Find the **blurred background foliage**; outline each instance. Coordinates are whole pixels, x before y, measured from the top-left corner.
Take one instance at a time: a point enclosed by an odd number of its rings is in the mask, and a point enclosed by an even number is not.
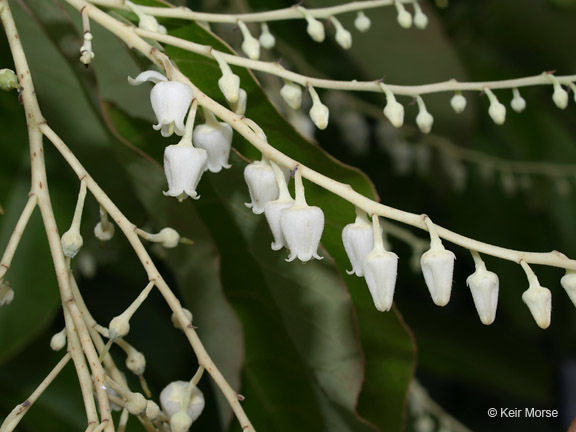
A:
[[[150,245],[158,267],[192,313],[205,346],[230,382],[247,398],[243,403],[257,430],[348,431],[412,431],[416,419],[405,409],[408,386],[414,372],[434,400],[473,431],[564,431],[574,416],[576,313],[559,283],[561,269],[535,268],[540,280],[553,291],[552,326],[544,332],[538,329],[520,298],[528,283],[519,265],[486,257],[487,266],[500,276],[501,290],[496,322],[487,328],[480,323],[464,280],[474,270],[469,252],[447,245],[457,256],[452,301],[444,309],[433,306],[422,278],[410,265],[411,248],[392,236],[390,240],[400,260],[394,312],[376,313],[364,281],[343,272],[349,267],[340,239],[341,228],[354,220],[354,207],[312,185],[307,188],[308,202],[322,207],[327,217],[322,253],[326,260],[305,264],[284,262],[284,252],[272,253],[265,220],[243,207],[249,196],[241,176],[244,165],[259,156],[248,143],[235,136],[233,168],[217,175],[206,173],[199,187],[200,201],[179,203],[163,196],[162,152],[165,145],[175,143],[152,131],[147,89],[127,86],[126,78],[149,68],[149,64],[94,24],[96,61],[87,70],[77,61],[82,32],[78,13],[57,0],[11,0],[45,116],[108,194],[136,225],[153,232],[170,225],[195,243],[167,251]],[[474,238],[506,247],[534,251],[557,250],[576,258],[574,238],[576,171],[564,191],[553,176],[515,178],[517,189],[503,188],[503,175],[495,171],[487,182],[477,164],[452,159],[432,145],[436,137],[421,136],[413,126],[417,108],[406,98],[399,99],[406,107],[406,127],[393,131],[364,106],[384,107],[384,96],[359,94],[348,100],[322,91],[319,96],[331,106],[331,125],[308,142],[273,107],[253,76],[237,69],[248,96],[248,115],[264,128],[272,144],[298,160],[392,206],[429,216],[437,223]],[[431,22],[425,31],[398,27],[394,7],[369,10],[372,27],[365,35],[353,30],[353,15],[342,16],[342,24],[353,32],[353,49],[343,52],[329,36],[322,45],[309,41],[303,20],[270,23],[279,45],[264,56],[307,74],[342,79],[377,79],[396,84],[419,84],[447,80],[490,80],[520,77],[553,70],[560,75],[575,73],[576,63],[568,45],[575,35],[576,3],[568,0],[457,1],[442,10],[429,1],[422,4]],[[49,337],[63,327],[59,298],[40,217],[34,215],[8,277],[16,293],[13,304],[0,308],[0,418],[25,399],[62,355],[49,350]],[[576,164],[576,130],[574,102],[563,112],[553,105],[549,86],[522,90],[528,108],[521,115],[509,110],[505,126],[495,126],[487,114],[487,97],[470,92],[466,111],[458,116],[450,109],[448,93],[424,97],[435,120],[433,133],[461,148],[474,149],[509,160]],[[110,243],[99,244],[91,232],[98,219],[98,204],[88,198],[83,224],[84,248],[73,264],[83,295],[97,320],[103,325],[123,310],[146,284],[145,275],[120,232]],[[155,397],[169,381],[191,378],[197,364],[183,336],[170,325],[170,312],[159,295],[152,295],[133,319],[129,341],[147,356],[146,376]],[[30,176],[23,111],[14,93],[1,93],[0,98],[2,156],[0,160],[0,248],[4,247],[26,198]],[[69,365],[19,426],[21,431],[82,430],[85,420],[73,368]],[[48,143],[46,149],[50,188],[60,231],[65,231],[70,223],[79,185],[72,172]],[[207,408],[192,430],[239,430],[217,388],[206,378],[200,385],[207,398]],[[215,84],[219,73],[211,61],[174,49],[167,49],[180,68],[208,94],[223,102]],[[292,6],[285,0],[188,1],[187,5],[195,10],[243,12]],[[490,419],[485,412],[491,407],[559,409],[559,419]],[[226,49],[223,42],[194,24],[165,20],[171,34]],[[214,32],[238,50],[242,36],[232,25],[218,25]],[[279,78],[256,76],[273,102],[278,103]],[[0,39],[1,67],[13,67],[5,38]],[[336,4],[329,0],[308,0],[304,6],[319,7]],[[499,100],[508,105],[512,92],[498,91]],[[349,122],[351,111],[370,114]],[[128,430],[140,430],[139,424],[131,419]],[[122,351],[112,351],[122,365]]]

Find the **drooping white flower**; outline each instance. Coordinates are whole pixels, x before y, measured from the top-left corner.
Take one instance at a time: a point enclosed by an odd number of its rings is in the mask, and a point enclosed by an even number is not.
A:
[[[300,108],[302,99],[302,90],[300,86],[296,84],[289,81],[285,81],[285,83],[280,92],[282,97],[288,106],[294,110],[298,110]]]
[[[267,160],[264,157],[261,161],[257,161],[247,165],[244,171],[244,177],[248,187],[252,202],[244,204],[249,208],[251,208],[254,214],[260,214],[264,213],[266,203],[277,199],[279,195],[279,191],[278,186],[274,172]]]
[[[163,195],[175,197],[182,201],[188,196],[194,199],[199,199],[196,189],[202,175],[206,168],[208,157],[207,152],[203,149],[194,147],[190,145],[179,145],[166,146],[164,154],[164,169],[168,184],[168,190]]]
[[[193,141],[195,146],[206,151],[208,157],[206,169],[214,173],[220,172],[224,168],[230,168],[228,161],[230,152],[233,133],[231,126],[224,122],[218,122],[211,112],[207,116],[207,123],[196,126],[193,133]]]
[[[467,104],[467,102],[465,98],[460,92],[456,92],[453,96],[450,101],[451,106],[454,111],[459,114],[463,112]]]
[[[431,238],[431,244],[430,249],[423,254],[421,258],[421,266],[425,281],[434,303],[439,306],[444,306],[449,302],[451,294],[455,256],[451,251],[446,250],[442,244],[430,219],[426,216],[425,220],[428,227]]]
[[[363,11],[359,11],[355,19],[354,24],[357,30],[361,32],[365,32],[369,30],[371,25],[371,21],[370,20],[365,14]]]
[[[148,81],[155,83],[150,95],[152,108],[158,120],[158,124],[153,126],[155,130],[161,130],[162,136],[166,137],[171,136],[174,132],[178,135],[183,135],[185,130],[184,120],[194,96],[192,88],[184,83],[176,81],[170,81],[163,75],[155,71],[146,71],[139,74],[135,79],[129,78],[129,83],[133,85],[138,85]]]
[[[300,172],[297,169],[295,179],[296,184],[295,189],[296,198],[293,206],[282,210],[280,220],[281,227],[285,242],[290,252],[289,257],[285,260],[289,262],[297,258],[303,262],[309,261],[313,258],[318,259],[324,258],[319,256],[317,251],[324,227],[324,215],[321,209],[316,206],[309,206],[306,202],[304,193],[304,189]]]
[[[576,306],[576,271],[571,270],[567,270],[565,275],[561,279],[561,285],[565,290],[573,304]]]
[[[189,382],[185,381],[174,381],[164,388],[160,394],[160,403],[165,414],[170,418],[179,411],[182,406],[183,400],[188,390]],[[192,395],[188,409],[185,411],[193,422],[199,417],[203,410],[205,405],[205,402],[203,394],[196,386],[192,390]]]
[[[384,115],[390,122],[394,127],[398,128],[403,125],[404,117],[404,109],[402,105],[398,103],[394,95],[388,88],[384,83],[379,83],[381,88],[385,94],[387,99],[387,103],[383,111]]]
[[[366,216],[364,212],[357,211],[357,216],[354,223],[346,225],[342,232],[342,239],[345,250],[352,266],[352,270],[347,270],[347,274],[355,274],[360,277],[364,276],[363,267],[363,263],[365,256],[369,254],[374,248],[374,237],[372,225]]]
[[[487,270],[484,263],[477,253],[473,252],[476,265],[476,269],[474,273],[467,278],[467,284],[470,289],[476,309],[482,323],[486,325],[492,324],[495,318],[498,300],[499,288],[499,280],[497,275],[493,272]]]
[[[364,276],[370,291],[376,308],[381,312],[389,311],[392,306],[397,274],[398,255],[385,249],[379,222],[379,216],[373,215],[373,227],[372,231],[374,247],[370,253],[366,255],[363,261],[363,270]]]
[[[275,163],[271,162],[272,167],[274,171],[279,190],[279,196],[277,200],[270,201],[265,204],[265,215],[273,236],[274,240],[271,245],[272,250],[279,250],[286,245],[281,226],[281,214],[284,209],[292,207],[294,203],[294,199],[290,195],[287,184],[285,175],[279,167]]]
[[[261,28],[262,30],[260,35],[259,38],[260,45],[266,49],[270,49],[274,47],[275,45],[275,38],[270,31],[268,26],[266,23],[262,23]]]

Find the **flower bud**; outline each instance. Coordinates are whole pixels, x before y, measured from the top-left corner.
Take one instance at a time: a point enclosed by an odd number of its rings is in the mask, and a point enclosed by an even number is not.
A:
[[[262,23],[262,31],[259,38],[260,45],[266,49],[270,49],[274,47],[275,45],[275,38],[271,33],[267,24],[266,23]]]
[[[357,216],[354,223],[346,225],[342,232],[342,239],[345,250],[352,266],[352,270],[346,272],[349,274],[355,274],[360,277],[364,276],[363,265],[364,258],[374,249],[374,238],[373,229],[371,224],[366,218],[364,214]]]
[[[576,306],[576,271],[572,270],[567,270],[565,274],[560,281],[562,286],[565,290],[573,304]]]
[[[247,93],[242,87],[239,91],[238,99],[235,103],[231,103],[231,108],[234,112],[235,113],[239,115],[244,115],[246,111],[247,99]]]
[[[372,231],[374,248],[363,260],[363,272],[374,302],[376,308],[380,311],[389,311],[392,306],[397,274],[397,270],[398,258],[396,254],[385,250],[378,216],[374,214]]]
[[[459,114],[463,112],[466,106],[467,102],[464,96],[459,92],[457,92],[451,99],[450,103],[454,111]]]
[[[419,29],[424,29],[427,27],[428,23],[428,18],[424,13],[418,3],[414,3],[415,11],[414,20],[414,25]]]
[[[14,297],[14,292],[10,286],[9,282],[4,280],[0,280],[0,307],[6,305],[8,305],[13,301]]]
[[[17,76],[13,70],[7,69],[0,69],[0,89],[4,91],[9,91],[13,89],[17,89],[20,87],[19,85]]]
[[[188,432],[193,422],[190,416],[184,411],[179,411],[170,417],[170,432]]]
[[[422,133],[428,134],[431,130],[434,120],[431,114],[427,110],[422,98],[418,95],[417,101],[419,108],[419,112],[416,118],[416,122],[418,126]]]
[[[97,239],[101,241],[108,241],[112,239],[115,233],[115,228],[112,223],[108,223],[104,225],[100,222],[94,227],[94,234]]]
[[[180,410],[185,395],[189,386],[189,383],[185,381],[174,381],[164,388],[160,394],[160,403],[164,412],[170,418]],[[205,402],[202,392],[195,386],[192,390],[192,396],[190,399],[190,404],[186,412],[192,421],[195,421],[200,415],[204,408]]]
[[[431,247],[428,251],[423,254],[421,258],[421,266],[427,287],[435,304],[439,306],[444,306],[449,302],[451,293],[455,255],[450,251],[443,248]]]
[[[492,119],[496,124],[501,125],[505,122],[506,114],[506,109],[504,105],[499,102],[497,98],[491,90],[487,88],[484,90],[490,101],[489,111],[488,109],[489,114]]]
[[[168,190],[163,195],[175,197],[181,202],[188,196],[194,199],[199,199],[196,189],[202,175],[206,168],[208,157],[207,152],[203,149],[194,147],[187,145],[170,145],[165,148],[164,157],[164,169],[168,184]]]
[[[551,320],[551,293],[549,289],[540,286],[539,284],[531,283],[528,290],[523,293],[522,298],[523,302],[527,305],[535,321],[540,328],[545,329],[549,327]]]
[[[164,248],[174,248],[179,244],[180,240],[180,236],[178,232],[172,228],[166,227],[161,230],[156,236],[156,242],[160,243]]]
[[[335,37],[337,42],[342,48],[347,49],[351,48],[352,42],[352,37],[350,32],[344,28],[338,19],[334,17],[331,17],[330,20],[334,24],[336,31]]]
[[[314,18],[308,19],[307,31],[311,38],[316,42],[323,42],[325,38],[325,32],[324,25],[319,21]]]
[[[207,122],[206,124],[198,125],[194,130],[193,137],[193,141],[196,147],[205,150],[208,156],[206,169],[214,173],[220,172],[224,168],[230,168],[228,161],[230,152],[233,133],[231,126],[223,122]]]
[[[557,107],[561,109],[565,109],[567,107],[568,103],[568,98],[569,100],[568,93],[562,87],[559,83],[558,85],[554,85],[553,100]]]
[[[125,363],[127,368],[133,373],[138,376],[142,375],[144,373],[146,366],[146,360],[143,354],[132,347],[130,347],[130,350],[127,356]]]
[[[513,110],[519,113],[521,113],[526,107],[526,101],[520,94],[517,88],[513,89],[513,98],[511,101],[511,106]]]
[[[125,409],[131,414],[137,416],[144,414],[146,411],[147,405],[147,401],[145,397],[140,393],[132,393],[126,398]]]
[[[161,419],[161,412],[160,408],[154,401],[148,400],[147,403],[145,413],[146,417],[153,423]]]
[[[293,82],[286,81],[280,92],[282,97],[288,106],[294,110],[298,110],[301,107],[302,93],[301,87],[296,84],[292,83]]]
[[[69,258],[74,258],[77,254],[83,244],[83,239],[78,229],[72,226],[68,231],[63,234],[61,238],[61,243],[63,250],[64,255]]]
[[[407,29],[411,27],[412,25],[412,17],[410,13],[405,9],[404,5],[398,2],[395,3],[397,10],[398,14],[397,15],[397,21],[399,25],[403,28]]]
[[[390,100],[390,98],[383,111],[386,117],[394,127],[398,128],[403,125],[404,115],[404,110],[403,106],[394,99]]]
[[[53,335],[50,342],[50,348],[54,351],[60,351],[66,344],[66,340],[67,338],[66,333],[66,329],[63,329],[63,330]]]
[[[246,166],[244,173],[244,177],[248,187],[252,202],[244,204],[249,208],[251,208],[254,214],[260,214],[264,213],[264,207],[266,203],[277,199],[279,195],[279,191],[273,169],[267,161],[256,161]]]
[[[122,338],[128,334],[130,329],[129,316],[124,316],[126,315],[122,314],[121,315],[114,317],[111,321],[108,327],[109,329],[109,338],[113,340],[117,339]]]
[[[236,75],[231,72],[226,71],[219,80],[218,83],[219,88],[226,99],[230,103],[235,103],[238,101],[240,88],[240,76]]]
[[[171,317],[171,321],[173,325],[176,329],[182,329],[182,328],[178,319],[175,313],[172,313]],[[188,322],[192,323],[193,317],[192,313],[187,309],[186,308],[182,308],[183,311],[186,316]]]
[[[489,271],[483,266],[479,267],[477,265],[476,271],[467,278],[467,284],[470,289],[476,309],[482,323],[486,325],[492,324],[495,318],[498,300],[499,286],[499,280],[497,275],[493,272]]]
[[[327,106],[321,103],[319,99],[314,101],[313,105],[309,112],[311,120],[315,124],[317,128],[322,130],[327,128],[329,117],[329,110]]]
[[[359,11],[355,19],[354,24],[357,30],[361,32],[365,32],[369,30],[371,26],[371,22],[369,18],[367,17],[363,11]]]
[[[159,24],[155,17],[150,15],[144,14],[140,14],[138,27],[144,30],[155,32],[162,34],[167,34],[167,30],[164,26]]]

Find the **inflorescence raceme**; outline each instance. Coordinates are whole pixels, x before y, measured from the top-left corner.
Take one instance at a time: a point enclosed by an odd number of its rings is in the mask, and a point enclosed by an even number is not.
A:
[[[317,88],[377,92],[385,94],[384,116],[394,128],[404,125],[404,109],[397,96],[411,96],[418,105],[417,125],[422,133],[430,133],[434,120],[421,95],[437,92],[455,92],[450,103],[457,114],[467,107],[462,91],[481,91],[489,101],[488,114],[497,125],[506,122],[506,108],[498,99],[493,89],[512,89],[511,108],[520,113],[526,106],[518,87],[547,84],[553,87],[552,101],[563,110],[570,100],[565,86],[575,90],[576,75],[560,77],[547,73],[523,79],[484,83],[459,83],[454,81],[420,86],[396,86],[379,81],[369,82],[320,80],[288,71],[278,64],[260,61],[261,48],[272,49],[276,41],[267,23],[280,19],[305,19],[309,36],[318,43],[327,36],[322,19],[329,20],[335,32],[335,40],[344,50],[352,46],[352,35],[335,16],[342,12],[357,11],[354,25],[359,32],[368,31],[372,23],[363,9],[394,4],[400,26],[425,28],[429,21],[417,1],[384,0],[357,2],[339,7],[312,10],[297,6],[286,10],[240,16],[201,14],[184,9],[143,7],[126,0],[66,0],[80,11],[84,30],[80,61],[87,66],[95,59],[89,20],[96,20],[163,69],[143,72],[129,82],[134,85],[153,82],[149,98],[158,123],[153,127],[164,137],[181,136],[179,142],[165,147],[164,168],[169,189],[163,193],[180,201],[200,198],[196,190],[204,171],[219,172],[228,167],[234,128],[262,151],[262,158],[245,166],[244,175],[250,200],[246,205],[257,215],[264,214],[272,234],[272,250],[288,249],[286,261],[322,259],[319,250],[326,217],[320,207],[308,204],[305,195],[304,178],[340,195],[355,207],[356,219],[342,229],[342,242],[351,264],[350,274],[364,278],[377,310],[389,312],[393,303],[399,258],[391,249],[386,237],[392,234],[411,243],[432,300],[437,306],[446,306],[451,296],[455,255],[443,245],[442,239],[463,246],[471,252],[476,270],[467,280],[481,323],[490,324],[495,320],[499,289],[498,275],[488,270],[479,252],[518,262],[526,273],[529,287],[521,296],[539,327],[548,328],[551,320],[551,291],[541,286],[529,263],[547,264],[567,269],[560,283],[576,305],[576,263],[559,253],[535,254],[508,250],[465,238],[435,225],[428,216],[407,213],[381,205],[281,154],[268,143],[264,131],[246,117],[247,94],[230,65],[262,71],[284,79],[280,95],[292,110],[301,109],[304,88],[312,100],[309,117],[319,130],[328,127],[329,109],[321,100]],[[183,309],[148,258],[140,238],[171,248],[186,241],[169,226],[152,235],[132,225],[96,184],[42,117],[37,103],[24,53],[14,26],[7,29],[18,72],[28,83],[21,89],[15,72],[0,70],[0,88],[21,90],[25,108],[38,120],[29,123],[31,146],[41,146],[44,134],[66,158],[80,179],[80,190],[71,227],[52,246],[63,255],[54,265],[68,275],[61,284],[64,296],[75,301],[65,310],[66,328],[53,336],[50,345],[53,350],[70,349],[41,385],[40,394],[70,359],[86,371],[85,358],[78,355],[84,350],[94,368],[92,374],[79,375],[89,421],[95,431],[114,431],[110,421],[99,422],[94,399],[89,397],[95,389],[102,417],[116,407],[124,411],[120,421],[125,423],[128,413],[137,416],[149,431],[169,425],[171,431],[187,431],[203,410],[205,400],[197,385],[206,368],[222,390],[244,430],[254,430],[238,402],[243,398],[234,392],[212,362],[194,332],[191,312]],[[126,310],[111,320],[107,328],[97,325],[84,304],[68,265],[84,244],[79,228],[88,190],[100,201],[100,220],[93,233],[102,243],[114,237],[115,227],[108,215],[131,241],[149,276],[146,286]],[[160,393],[160,406],[152,401],[144,377],[146,358],[124,339],[130,332],[130,320],[153,289],[159,290],[173,310],[173,325],[186,334],[198,357],[199,369],[189,381],[173,381]],[[156,18],[169,16],[210,22],[226,22],[237,25],[243,37],[242,48],[248,59],[170,36]],[[231,111],[211,100],[176,68],[170,58],[143,40],[142,36],[210,57],[222,71],[218,85]],[[43,192],[35,191],[31,196],[0,263],[0,307],[10,304],[15,293],[5,278],[22,231],[36,206],[42,206]],[[140,378],[143,393],[132,392],[108,351],[114,342],[126,353],[126,367]],[[137,17],[137,27],[125,25],[92,4],[129,10]],[[386,219],[393,219],[428,231],[429,243],[390,224]],[[17,406],[0,427],[1,432],[12,431],[25,411]],[[198,107],[203,108],[205,124],[194,125]],[[248,22],[260,22],[260,35],[255,38]],[[9,25],[12,19],[7,5],[1,12]],[[288,186],[292,176],[295,180],[293,198]],[[413,15],[405,6],[412,3]]]

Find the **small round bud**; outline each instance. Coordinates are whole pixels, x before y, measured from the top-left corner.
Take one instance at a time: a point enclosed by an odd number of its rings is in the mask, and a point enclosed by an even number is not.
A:
[[[398,128],[403,125],[404,117],[404,110],[403,106],[394,99],[393,100],[389,100],[383,111],[386,117],[394,127]]]
[[[113,340],[121,338],[125,336],[129,333],[130,329],[129,318],[122,314],[113,318],[109,325],[109,338]]]
[[[286,82],[282,88],[280,92],[282,97],[288,106],[294,110],[299,109],[301,105],[302,95],[302,90],[300,86],[291,82]]]
[[[146,364],[145,356],[140,352],[132,348],[126,359],[126,367],[132,372],[136,375],[141,375],[145,372]]]
[[[354,24],[357,30],[361,32],[365,32],[369,30],[371,26],[371,22],[369,18],[367,17],[363,11],[359,11],[355,19]]]
[[[161,419],[161,411],[159,407],[154,401],[149,400],[148,399],[145,413],[148,418],[151,422],[155,422]]]
[[[147,408],[148,402],[144,396],[140,393],[132,393],[126,400],[125,408],[127,409],[130,414],[137,416],[141,415],[145,413]]]
[[[398,10],[397,20],[398,24],[403,28],[407,29],[411,27],[412,25],[412,15],[403,7]]]
[[[339,21],[334,18],[332,20],[336,28],[336,33],[335,37],[338,44],[344,49],[349,49],[352,45],[352,37],[350,32],[343,27]]]
[[[315,41],[320,43],[324,41],[325,37],[325,31],[324,26],[321,22],[314,18],[310,17],[308,20],[307,31],[311,38]]]
[[[523,112],[526,107],[526,102],[524,98],[519,94],[514,96],[511,102],[511,107],[514,111],[519,113]]]
[[[560,84],[554,86],[553,99],[553,100],[557,107],[561,109],[565,109],[567,107],[568,103],[568,98],[569,100],[568,94],[562,87]]]
[[[571,270],[567,270],[565,275],[561,279],[561,285],[565,290],[573,304],[576,306],[576,271]]]
[[[63,250],[64,255],[70,258],[74,258],[82,246],[83,244],[83,239],[78,230],[72,228],[63,234],[61,238],[61,243]]]
[[[229,72],[225,72],[219,80],[218,85],[221,91],[229,103],[236,103],[238,99],[239,95],[240,85],[240,80],[239,76]]]
[[[460,93],[456,93],[451,99],[450,103],[454,111],[459,114],[463,112],[466,107],[467,102],[464,96]]]
[[[327,106],[323,104],[319,101],[315,101],[312,107],[309,112],[311,119],[316,126],[317,127],[322,130],[327,128],[329,117],[329,110]]]
[[[10,286],[10,283],[7,281],[0,281],[0,306],[8,305],[9,304],[13,301],[14,297],[14,292]]]
[[[189,415],[183,411],[179,411],[170,417],[170,432],[187,432],[190,428],[193,422]]]
[[[262,31],[259,40],[261,46],[266,49],[270,49],[274,47],[275,45],[275,38],[270,31],[268,26],[265,22],[262,25]]]
[[[66,329],[63,329],[63,330],[53,335],[50,342],[50,348],[54,351],[60,351],[66,344]]]
[[[173,248],[178,245],[180,240],[180,236],[178,232],[172,228],[167,227],[161,230],[157,235],[157,241],[162,244],[163,247],[168,248]]]
[[[182,328],[178,319],[175,313],[172,313],[171,318],[172,323],[174,327],[178,329],[182,329]],[[187,319],[192,324],[193,316],[191,312],[188,309],[184,308],[182,309]]]
[[[421,109],[418,114],[416,118],[416,122],[421,132],[426,134],[430,133],[434,120],[432,115],[425,109]]]
[[[260,56],[260,44],[257,39],[251,36],[244,38],[242,45],[242,50],[250,59],[254,60],[258,60]]]
[[[174,381],[164,388],[160,394],[160,403],[164,411],[168,417],[172,418],[174,414],[180,411],[181,406],[189,386],[188,381]],[[187,410],[188,417],[189,416],[193,422],[199,417],[204,408],[205,402],[202,392],[195,386],[192,390],[192,396],[190,399],[190,404]]]
[[[505,122],[506,116],[506,109],[504,105],[497,101],[495,101],[490,104],[489,110],[489,114],[492,119],[496,124],[501,125]]]
[[[17,76],[13,70],[7,69],[0,69],[0,89],[4,91],[9,91],[13,89],[18,89],[19,85]]]
[[[115,228],[112,223],[108,223],[103,226],[101,221],[94,227],[94,234],[97,239],[101,241],[108,241],[112,239],[115,233]]]
[[[421,9],[418,9],[415,14],[414,17],[414,25],[419,29],[425,29],[427,26],[429,21],[427,16],[425,15]]]

